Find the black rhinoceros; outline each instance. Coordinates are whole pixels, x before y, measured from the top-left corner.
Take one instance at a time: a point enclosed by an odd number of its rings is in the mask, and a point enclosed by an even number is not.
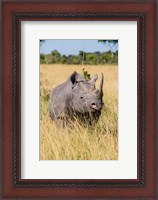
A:
[[[50,102],[50,115],[52,119],[56,122],[57,126],[59,125],[70,124],[73,120],[73,119],[77,117],[77,118],[81,119],[82,122],[87,122],[85,123],[91,124],[98,121],[101,111],[103,104],[102,98],[103,96],[103,83],[104,77],[102,72],[102,74],[100,84],[98,89],[96,89],[95,84],[96,80],[98,79],[98,75],[97,74],[92,77],[91,80],[87,81],[82,75],[76,72],[73,72],[69,78],[63,83],[59,85],[52,90]]]

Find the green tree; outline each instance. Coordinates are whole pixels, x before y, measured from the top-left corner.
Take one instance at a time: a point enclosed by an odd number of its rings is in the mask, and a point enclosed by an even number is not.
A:
[[[75,64],[79,65],[80,63],[80,57],[78,56],[73,56],[72,63],[70,64],[74,64],[77,65]]]
[[[45,64],[46,63],[45,60],[45,55],[44,54],[40,54],[40,64]]]
[[[45,54],[45,63],[48,64],[52,64],[52,55],[51,54],[47,54],[46,56]]]
[[[101,55],[101,63],[103,64],[108,63],[112,63],[113,59],[112,56],[111,51],[107,52],[106,52]]]
[[[111,51],[111,52],[115,52],[117,47],[118,47],[118,40],[98,40],[99,43],[103,43],[105,45],[109,46],[109,47]]]
[[[117,50],[114,54],[114,57],[113,62],[118,64],[118,52]]]
[[[66,64],[72,64],[73,60],[73,55],[68,55],[67,57]]]
[[[40,40],[40,52],[42,55],[42,46],[45,42],[45,40]]]
[[[67,58],[67,56],[66,55],[62,55],[60,59],[60,61],[62,64],[66,64]]]
[[[81,61],[82,66],[85,62],[86,58],[86,52],[85,52],[81,50],[80,52],[79,50],[79,56],[81,60]]]
[[[114,56],[114,51],[115,53],[118,47],[118,40],[98,40],[98,42],[102,43],[107,46],[108,46],[111,52],[111,57],[112,61],[110,62],[113,62]]]
[[[97,65],[97,58],[96,54],[92,53],[90,53],[86,55],[86,60],[87,62],[85,63],[92,65]]]
[[[51,53],[52,59],[52,63],[59,63],[60,61],[61,55],[60,54],[57,50],[53,50]]]

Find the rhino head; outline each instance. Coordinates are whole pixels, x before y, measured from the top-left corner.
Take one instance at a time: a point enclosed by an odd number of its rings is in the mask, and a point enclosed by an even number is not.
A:
[[[97,74],[93,76],[91,80],[87,81],[84,77],[76,72],[75,72],[69,77],[69,81],[71,82],[72,91],[71,93],[72,97],[71,106],[72,110],[82,114],[87,113],[92,113],[96,112],[101,111],[103,104],[102,98],[103,96],[103,83],[104,77],[102,72],[102,74],[100,84],[98,88],[96,90],[95,83],[98,78],[98,76]]]

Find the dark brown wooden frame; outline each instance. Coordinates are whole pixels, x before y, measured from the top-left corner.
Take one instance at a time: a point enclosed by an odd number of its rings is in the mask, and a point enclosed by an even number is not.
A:
[[[3,51],[2,61],[2,149],[3,154],[2,161],[2,182],[3,186],[2,193],[2,198],[42,198],[47,197],[54,198],[59,197],[102,198],[147,199],[157,199],[158,195],[156,190],[156,186],[158,187],[156,176],[156,154],[156,127],[156,5],[156,1],[121,1],[112,2],[102,1],[94,2],[82,1],[74,3],[69,1],[65,2],[37,2],[2,2],[2,53]],[[20,22],[23,20],[65,20],[65,22],[71,20],[92,20],[96,21],[103,20],[136,20],[138,23],[138,178],[135,180],[48,180],[22,180],[20,176],[20,122],[21,118],[20,113],[20,91],[21,87],[20,82],[20,53],[21,49],[20,42]]]

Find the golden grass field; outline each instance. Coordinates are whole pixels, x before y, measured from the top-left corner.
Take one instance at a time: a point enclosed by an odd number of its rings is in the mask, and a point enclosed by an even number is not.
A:
[[[102,66],[64,65],[58,64],[60,65],[41,65],[40,68],[40,160],[118,160],[118,68],[116,65]],[[104,85],[103,90],[104,94],[103,98],[104,102],[104,105],[100,119],[95,127],[83,127],[75,120],[75,125],[73,129],[65,128],[57,128],[54,123],[51,119],[49,115],[49,103],[50,93],[53,87],[54,87],[68,79],[71,73],[75,71],[82,74],[82,70],[84,67],[92,76],[97,73],[99,77],[96,83],[96,85],[100,83],[101,72],[105,73],[104,74]]]

